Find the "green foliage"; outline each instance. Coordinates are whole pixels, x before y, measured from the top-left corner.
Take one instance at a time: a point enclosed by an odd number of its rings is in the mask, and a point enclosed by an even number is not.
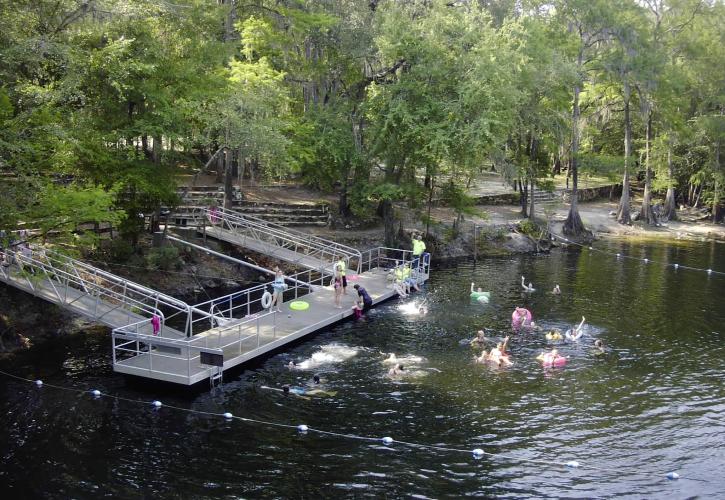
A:
[[[442,187],[440,194],[441,198],[445,205],[453,208],[456,214],[476,215],[478,212],[475,207],[475,199],[467,194],[465,188],[451,181]]]
[[[551,190],[551,163],[578,165],[583,173],[617,177],[624,167],[624,100],[629,98],[633,144],[648,151],[656,190],[677,186],[682,198],[696,192],[715,205],[723,195],[723,116],[725,88],[720,68],[725,64],[725,6],[720,2],[681,0],[642,3],[631,0],[557,0],[549,3],[421,1],[391,2],[331,2],[326,0],[234,3],[181,0],[172,2],[47,0],[0,2],[11,14],[0,18],[0,227],[14,229],[23,221],[70,245],[90,245],[76,228],[86,222],[113,223],[132,241],[144,228],[144,219],[162,206],[176,205],[177,172],[206,164],[210,154],[225,146],[256,167],[255,178],[280,179],[297,175],[307,184],[326,191],[342,190],[354,213],[367,214],[383,205],[389,234],[395,234],[393,202],[403,201],[424,212],[424,200],[442,198],[460,215],[474,213],[464,186],[491,162],[507,178]],[[579,118],[572,117],[575,88],[579,90]],[[645,141],[645,125],[652,119],[652,141]],[[634,150],[627,159],[632,165],[641,152]]]
[[[536,238],[540,235],[540,229],[536,223],[529,219],[519,222],[519,228],[520,232],[529,236]]]
[[[183,263],[179,256],[179,251],[176,247],[170,246],[164,246],[157,248],[153,248],[149,251],[146,259],[147,265],[151,269],[163,270],[165,271],[182,268]]]
[[[113,262],[120,263],[126,263],[134,255],[135,251],[130,242],[122,238],[115,238],[110,241],[109,250],[110,256]]]

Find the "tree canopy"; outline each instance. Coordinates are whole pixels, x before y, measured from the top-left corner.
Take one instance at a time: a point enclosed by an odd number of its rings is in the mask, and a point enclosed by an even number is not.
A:
[[[651,199],[664,198],[666,216],[675,217],[677,204],[706,205],[719,220],[724,188],[725,72],[725,6],[722,2],[707,0],[500,0],[493,2],[466,0],[253,0],[245,3],[234,0],[0,0],[0,228],[13,230],[24,225],[67,236],[83,223],[111,223],[132,239],[144,228],[142,215],[176,204],[178,175],[198,170],[221,150],[228,184],[234,162],[241,179],[248,165],[260,179],[296,178],[319,189],[340,191],[340,210],[344,215],[378,208],[386,221],[388,244],[395,244],[395,202],[406,201],[416,209],[435,196],[465,201],[462,188],[482,169],[495,169],[520,185],[523,193],[550,187],[553,173],[567,168],[576,192],[579,172],[597,168],[625,178],[619,220],[629,222],[629,179],[640,175],[644,184],[643,219],[651,222]],[[573,235],[583,230],[574,192],[565,230]],[[524,215],[533,215],[533,195],[530,208],[522,201]]]

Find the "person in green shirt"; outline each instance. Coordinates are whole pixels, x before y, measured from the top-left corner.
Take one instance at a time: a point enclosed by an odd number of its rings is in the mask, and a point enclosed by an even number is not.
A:
[[[426,245],[422,240],[421,234],[417,234],[413,236],[412,243],[413,248],[412,251],[413,260],[412,264],[413,268],[418,269],[421,263],[421,258],[423,253],[426,249]]]

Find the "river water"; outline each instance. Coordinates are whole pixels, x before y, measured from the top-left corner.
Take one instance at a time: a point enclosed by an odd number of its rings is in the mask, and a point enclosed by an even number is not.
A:
[[[105,328],[37,346],[0,368],[32,379],[43,377],[45,388],[0,376],[0,486],[5,498],[130,497],[405,497],[434,498],[473,495],[511,497],[608,498],[614,496],[645,498],[725,497],[725,351],[723,347],[725,276],[662,268],[661,264],[619,259],[585,249],[534,256],[465,261],[434,270],[431,280],[415,300],[427,297],[428,315],[405,314],[396,299],[373,310],[364,321],[343,323],[235,375],[219,389],[191,393],[129,383],[110,369],[110,338]],[[511,341],[512,368],[498,369],[472,363],[475,350],[463,342],[484,326],[496,337],[509,331],[511,310],[525,304],[544,328],[566,328],[585,315],[588,321],[582,341],[556,346],[570,359],[563,369],[543,370],[534,358],[549,344],[541,333],[515,334]],[[655,244],[606,242],[596,248],[654,260],[725,271],[725,247],[712,243]],[[102,391],[134,400],[160,399],[167,405],[293,425],[302,424],[327,431],[441,446],[443,450],[350,439],[187,412],[57,390],[47,384]],[[313,374],[320,374],[324,393],[301,398],[276,391],[284,384],[309,388]],[[404,358],[406,377],[389,379],[381,350]],[[492,292],[492,304],[486,307],[469,301],[471,280]],[[521,275],[540,289],[526,298],[521,295]],[[607,343],[607,353],[598,356],[591,346],[597,337]],[[469,450],[481,448],[490,454],[475,460]],[[547,293],[557,282],[563,289],[560,298]],[[664,476],[674,470],[683,477],[672,482]],[[571,459],[580,462],[581,468],[561,467]],[[294,360],[300,368],[286,368]]]

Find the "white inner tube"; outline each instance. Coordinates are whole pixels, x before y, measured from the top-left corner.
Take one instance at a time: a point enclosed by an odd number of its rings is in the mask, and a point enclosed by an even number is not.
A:
[[[272,295],[269,291],[265,291],[261,298],[261,304],[264,309],[267,309],[271,307],[272,303]]]

